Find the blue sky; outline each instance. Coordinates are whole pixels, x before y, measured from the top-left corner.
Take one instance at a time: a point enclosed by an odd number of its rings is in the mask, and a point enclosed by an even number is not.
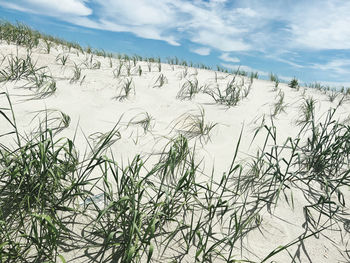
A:
[[[232,69],[239,67],[248,71],[258,71],[260,76],[267,76],[269,72],[273,72],[286,81],[295,76],[303,82],[312,82],[317,81],[334,86],[350,86],[350,0],[247,0],[242,1],[230,0],[58,0],[0,0],[0,17],[13,22],[18,21],[23,22],[40,31],[97,48],[102,48],[109,51],[147,56],[159,56],[163,58],[176,56],[182,59],[213,66],[219,65]]]

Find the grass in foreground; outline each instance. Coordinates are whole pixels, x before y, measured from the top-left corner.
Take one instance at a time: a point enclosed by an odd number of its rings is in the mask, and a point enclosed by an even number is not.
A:
[[[246,166],[236,161],[240,139],[231,165],[220,181],[215,181],[213,175],[203,175],[196,160],[195,149],[191,149],[186,138],[181,135],[171,140],[161,153],[157,162],[147,168],[147,159],[155,156],[142,158],[137,155],[128,165],[120,166],[114,159],[109,147],[116,141],[117,127],[110,132],[98,137],[98,142],[91,146],[91,155],[79,156],[71,139],[55,137],[52,118],[45,119],[32,137],[19,135],[11,105],[6,108],[2,107],[1,114],[14,128],[9,132],[17,138],[17,145],[12,149],[4,145],[0,147],[0,218],[1,236],[0,253],[2,261],[31,262],[64,261],[67,251],[78,253],[83,248],[89,257],[89,262],[154,262],[158,259],[180,262],[194,257],[196,262],[230,262],[241,259],[236,252],[243,248],[241,242],[249,231],[259,227],[262,221],[260,211],[276,206],[279,199],[286,198],[293,204],[293,191],[301,191],[310,196],[305,207],[305,233],[267,255],[262,262],[309,237],[321,234],[324,229],[328,229],[336,223],[346,223],[347,214],[341,209],[346,206],[342,188],[350,185],[349,175],[350,127],[334,121],[334,110],[330,110],[324,123],[317,124],[313,118],[309,119],[301,129],[303,133],[307,128],[311,135],[305,143],[301,145],[300,138],[288,139],[282,146],[276,143],[277,131],[275,127],[264,126],[267,133],[266,142],[256,156]],[[200,131],[205,131],[207,126],[203,126]]]

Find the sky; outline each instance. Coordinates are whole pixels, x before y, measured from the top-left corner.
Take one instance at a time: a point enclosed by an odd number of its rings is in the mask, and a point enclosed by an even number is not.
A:
[[[203,63],[213,67],[217,65],[231,69],[240,69],[248,71],[257,71],[262,78],[267,78],[270,72],[277,74],[281,80],[288,81],[294,77],[298,78],[301,83],[319,82],[331,86],[350,86],[350,1],[346,0],[211,0],[50,0],[0,0],[0,18],[12,22],[22,22],[40,31],[88,46],[105,49],[106,51],[165,58],[174,56],[196,63]]]

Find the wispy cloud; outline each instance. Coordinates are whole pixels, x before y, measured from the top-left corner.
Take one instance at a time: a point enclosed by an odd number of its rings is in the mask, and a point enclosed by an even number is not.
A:
[[[305,47],[313,49],[350,49],[350,2],[341,0],[313,0],[311,1],[303,1],[298,3],[296,8],[292,15],[290,23],[290,28],[292,35],[295,39],[294,45],[301,47]]]
[[[51,16],[59,17],[63,15],[76,16],[88,16],[92,14],[92,9],[87,6],[84,0],[53,0],[49,1],[43,0],[15,0],[11,2],[2,0],[0,1],[0,5],[7,8],[28,12],[40,14],[45,14]]]
[[[202,47],[198,48],[192,49],[190,50],[195,53],[203,56],[207,56],[210,55],[211,51],[211,49],[206,47]]]
[[[345,74],[350,74],[350,59],[335,59],[323,64],[319,63],[315,63],[310,66],[310,67],[315,69],[325,71],[329,71],[338,74],[342,75]]]
[[[231,57],[229,53],[223,53],[219,58],[224,61],[229,62],[236,63],[240,62],[240,59],[236,57]]]

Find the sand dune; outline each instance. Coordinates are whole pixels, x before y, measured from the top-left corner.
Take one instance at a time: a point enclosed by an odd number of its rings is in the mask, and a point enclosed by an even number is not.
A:
[[[326,191],[317,179],[301,180],[292,172],[300,171],[300,166],[291,166],[289,172],[285,171],[291,152],[289,138],[300,138],[299,146],[307,145],[307,140],[311,135],[311,130],[300,133],[303,125],[299,123],[305,117],[302,108],[306,100],[312,98],[315,104],[314,111],[316,123],[325,122],[330,108],[337,108],[333,119],[345,124],[350,112],[348,97],[340,94],[331,102],[326,92],[304,87],[294,89],[282,82],[275,88],[275,82],[179,65],[141,61],[134,62],[88,54],[74,49],[70,50],[61,46],[54,46],[48,55],[40,45],[31,50],[31,59],[56,82],[56,90],[44,98],[36,98],[39,94],[35,88],[30,89],[27,80],[1,82],[0,92],[7,92],[12,103],[19,133],[31,136],[37,130],[39,123],[47,118],[51,120],[50,126],[55,127],[61,124],[62,112],[70,117],[70,123],[55,136],[74,138],[74,143],[81,159],[91,151],[90,147],[97,145],[102,135],[116,128],[115,141],[104,154],[125,167],[138,154],[146,160],[145,169],[150,170],[158,163],[161,155],[180,133],[187,138],[190,149],[198,166],[195,176],[197,185],[209,184],[211,176],[217,185],[228,172],[239,141],[239,147],[235,165],[240,165],[239,169],[234,171],[226,186],[236,198],[228,196],[229,191],[216,200],[229,200],[227,204],[228,213],[222,216],[223,207],[217,209],[209,228],[197,229],[198,237],[190,242],[188,253],[178,256],[185,250],[185,237],[178,232],[172,241],[168,236],[160,234],[150,242],[154,245],[153,262],[230,262],[234,259],[260,262],[279,246],[296,243],[267,260],[277,262],[349,262],[349,209],[350,193],[348,174],[340,186],[344,196],[345,206],[338,201],[335,189],[330,198],[334,202],[331,209],[326,208],[330,203],[316,206],[324,210],[324,215],[317,209],[312,210],[312,205],[317,204],[321,195],[326,197]],[[189,226],[193,212],[195,222],[210,218],[209,206],[201,212],[198,206],[183,216],[184,207],[178,210],[178,219],[166,222],[158,231],[166,230],[173,231],[179,227],[176,222],[183,220]],[[88,252],[97,252],[98,246],[85,251],[86,246],[67,251],[60,248],[58,253],[69,262],[89,262]],[[1,55],[6,57],[0,68],[5,69],[9,56],[15,56],[26,59],[27,48],[3,42],[0,46]],[[218,96],[218,88],[223,94],[233,78],[232,87],[236,87],[238,101],[231,104]],[[200,235],[204,238],[210,236],[208,243],[212,245],[218,240],[222,240],[211,250],[207,247],[207,258],[203,256],[204,250],[198,252]],[[277,148],[279,159],[273,164],[273,158],[268,162],[268,154],[259,160],[257,152],[274,153],[271,149],[276,145],[282,146]],[[0,137],[0,142],[10,148],[16,148],[15,136],[9,135]],[[263,150],[268,127],[275,127],[277,136],[275,143],[270,136]],[[286,172],[286,178],[263,180],[273,171]],[[229,225],[238,220],[236,216],[244,218],[242,228],[228,231]],[[0,127],[0,135],[8,132],[12,126],[3,118]],[[302,169],[308,173],[299,177],[324,178],[315,174],[312,169]],[[88,179],[99,178],[103,174],[100,169],[93,169]],[[314,215],[315,227],[306,218],[306,207],[310,207],[310,214]],[[201,204],[208,193],[196,186]],[[89,222],[96,213],[90,211],[91,217],[79,216],[81,222]],[[8,107],[6,96],[1,96],[0,108]],[[75,64],[81,71],[81,76],[74,81]],[[104,256],[98,255],[96,262],[108,257],[112,250],[108,250]],[[147,253],[139,252],[141,262],[147,262]],[[276,192],[272,199],[268,199],[267,188]],[[257,171],[253,169],[254,160],[262,165]],[[79,227],[71,227],[78,236],[82,234]],[[297,150],[301,159],[309,151]],[[188,201],[188,210],[195,199],[193,195]],[[67,55],[67,61],[64,66],[59,59]],[[102,191],[96,187],[92,193],[97,196]],[[256,171],[256,178],[251,180],[252,172]],[[349,169],[348,161],[341,169]],[[297,240],[310,235],[306,240]],[[298,159],[294,155],[292,163]],[[333,174],[327,174],[328,178],[332,178]],[[96,184],[102,187],[103,181]],[[117,70],[121,64],[120,75]],[[107,175],[112,181],[112,174]],[[243,186],[236,186],[239,181]],[[169,247],[163,251],[167,243]],[[190,94],[191,87],[194,94]]]

